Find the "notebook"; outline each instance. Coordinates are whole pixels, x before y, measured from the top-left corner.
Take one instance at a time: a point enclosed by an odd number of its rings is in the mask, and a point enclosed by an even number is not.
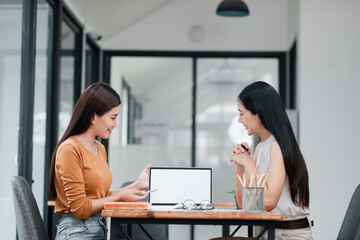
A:
[[[204,200],[208,200],[212,202],[212,168],[206,168],[164,167],[151,167],[149,173],[149,189],[152,190],[159,189],[150,193],[148,200],[152,205],[167,206],[175,205],[188,199],[194,200],[197,204]]]

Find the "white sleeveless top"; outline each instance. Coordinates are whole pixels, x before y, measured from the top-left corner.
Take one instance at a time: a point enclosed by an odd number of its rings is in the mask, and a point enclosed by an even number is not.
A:
[[[289,187],[288,176],[286,176],[284,186],[280,197],[277,206],[271,211],[277,212],[281,212],[283,215],[283,219],[296,219],[300,217],[304,217],[310,213],[308,208],[304,209],[295,205],[292,200]],[[270,152],[271,144],[275,139],[272,134],[268,139],[259,143],[258,146],[259,149],[256,164],[259,173],[267,173],[269,168],[270,158]]]

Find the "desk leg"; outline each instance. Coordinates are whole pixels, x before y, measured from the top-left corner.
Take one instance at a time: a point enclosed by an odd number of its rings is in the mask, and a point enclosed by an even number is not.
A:
[[[228,225],[222,225],[222,236],[230,236],[230,226]]]
[[[268,240],[275,240],[275,224],[273,224],[269,226],[268,231]]]
[[[126,224],[127,226],[127,234],[130,236],[132,236],[132,224]]]
[[[253,226],[251,225],[249,225],[247,226],[248,230],[248,237],[253,237]]]
[[[119,238],[119,236],[125,236],[127,240],[132,240],[132,239],[128,234],[126,230],[120,225],[122,224],[117,223],[113,220],[115,219],[111,219],[110,228],[110,240],[114,240]]]

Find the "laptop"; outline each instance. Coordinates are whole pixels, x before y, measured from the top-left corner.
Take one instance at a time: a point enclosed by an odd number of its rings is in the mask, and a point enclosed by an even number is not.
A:
[[[149,171],[149,191],[156,190],[156,191],[150,193],[148,199],[152,206],[172,206],[189,199],[195,201],[198,205],[204,200],[208,200],[212,203],[212,168],[180,167],[151,167]]]

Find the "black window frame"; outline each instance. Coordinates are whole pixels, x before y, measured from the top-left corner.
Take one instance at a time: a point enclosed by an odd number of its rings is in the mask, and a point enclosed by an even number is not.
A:
[[[196,166],[196,114],[196,89],[197,85],[196,78],[197,60],[203,58],[276,58],[279,62],[278,68],[279,76],[279,94],[286,108],[290,107],[288,99],[290,98],[289,83],[287,76],[288,69],[287,68],[288,55],[286,51],[262,52],[244,52],[206,51],[141,51],[133,50],[125,51],[121,50],[117,51],[113,50],[106,51],[103,51],[103,81],[110,84],[111,60],[112,57],[174,57],[172,58],[182,57],[191,58],[193,63],[192,66],[192,80],[193,84],[192,91],[192,121],[191,130],[192,134],[191,141],[191,165]],[[104,142],[106,149],[108,149],[108,141]]]

